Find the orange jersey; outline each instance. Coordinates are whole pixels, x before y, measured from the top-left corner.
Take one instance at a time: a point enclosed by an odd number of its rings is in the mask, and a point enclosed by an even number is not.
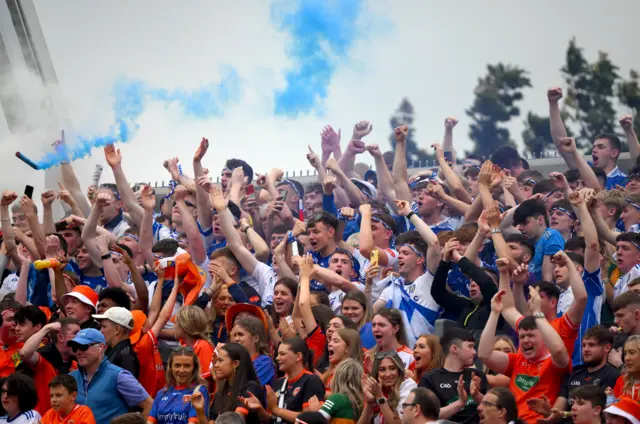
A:
[[[193,348],[195,353],[198,357],[200,363],[201,371],[201,377],[204,379],[211,377],[211,368],[213,365],[214,348],[211,343],[203,339],[199,339],[194,343]]]
[[[620,375],[617,380],[614,389],[614,394],[617,400],[623,395],[630,398],[637,402],[640,402],[640,383],[636,383],[626,392],[628,393],[623,393],[624,381],[624,376]]]
[[[50,408],[42,417],[40,422],[43,424],[96,424],[94,416],[90,408],[83,405],[76,405],[70,414],[64,418],[60,417],[60,413]]]
[[[21,362],[18,352],[23,347],[23,343],[19,342],[12,345],[7,346],[3,346],[0,349],[0,377],[6,377],[13,373],[15,369]]]
[[[550,322],[551,325],[561,337],[567,350],[570,359],[572,356],[574,351],[575,345],[578,335],[578,331],[580,326],[572,323],[567,315],[563,314],[562,316]]]
[[[58,373],[56,369],[41,355],[38,355],[38,361],[36,365],[30,368],[33,370],[33,376],[37,394],[38,402],[35,408],[42,416],[51,408],[50,400],[49,383]]]
[[[141,335],[138,341],[133,347],[135,352],[138,357],[140,364],[140,372],[138,380],[153,399],[158,391],[165,386],[165,380],[164,369],[157,346],[159,343],[151,330]]]

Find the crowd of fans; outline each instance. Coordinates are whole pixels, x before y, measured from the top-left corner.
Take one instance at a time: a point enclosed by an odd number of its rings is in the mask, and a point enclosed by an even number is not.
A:
[[[1,424],[183,423],[420,424],[435,422],[507,424],[513,423],[640,424],[640,164],[623,173],[616,165],[622,145],[616,134],[598,134],[588,162],[565,132],[558,105],[562,90],[548,89],[551,135],[569,170],[544,175],[529,166],[512,146],[502,146],[488,160],[472,155],[457,159],[453,143],[454,118],[446,118],[443,144],[433,144],[439,167],[408,176],[406,154],[407,127],[395,128],[396,150],[383,154],[377,145],[366,143],[372,128],[368,121],[358,122],[343,152],[340,133],[328,126],[321,131],[321,155],[310,149],[307,159],[317,171],[318,181],[304,186],[276,169],[257,175],[245,160],[229,159],[221,173],[221,184],[214,184],[203,165],[210,143],[202,138],[189,170],[172,157],[163,164],[172,177],[171,192],[161,200],[148,185],[134,192],[126,178],[120,151],[110,145],[103,151],[116,183],[91,185],[86,193],[69,162],[61,165],[60,190],[41,193],[42,211],[37,209],[31,196],[5,191],[1,198],[0,376]],[[640,163],[640,146],[630,117],[620,119],[633,162]],[[359,175],[355,159],[365,153],[374,157],[375,169]],[[67,212],[65,219],[54,221],[53,204],[60,201]]]

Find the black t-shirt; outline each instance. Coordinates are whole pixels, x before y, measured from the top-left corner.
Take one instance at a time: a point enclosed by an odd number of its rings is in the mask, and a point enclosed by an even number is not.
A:
[[[220,411],[219,409],[224,402],[223,398],[232,394],[228,393],[217,392],[214,397],[209,413],[209,419],[215,421],[219,415],[225,412],[242,412],[245,416],[245,424],[260,424],[260,419],[257,412],[249,410],[236,398],[236,402],[234,408],[229,411]],[[257,398],[259,399],[265,409],[266,407],[266,398],[264,388],[256,381],[249,381],[238,395],[245,398],[249,398],[251,393]]]
[[[443,368],[438,368],[423,376],[420,381],[419,387],[427,388],[434,392],[440,401],[441,407],[445,407],[450,404],[458,400],[457,383],[461,374],[463,375],[464,387],[469,395],[468,400],[464,408],[448,419],[456,423],[467,424],[479,423],[479,416],[477,410],[478,406],[470,394],[470,383],[474,373],[481,378],[481,383],[480,392],[484,394],[489,390],[489,385],[485,375],[482,371],[474,368],[466,368],[461,372],[451,372]]]
[[[278,405],[280,405],[280,397],[284,395],[284,402],[282,408],[296,412],[302,412],[304,408],[308,406],[308,402],[311,397],[316,396],[320,401],[324,400],[325,386],[321,379],[317,375],[305,370],[298,376],[288,380],[285,388],[283,389],[285,378],[281,378],[277,380],[273,387],[278,396]]]

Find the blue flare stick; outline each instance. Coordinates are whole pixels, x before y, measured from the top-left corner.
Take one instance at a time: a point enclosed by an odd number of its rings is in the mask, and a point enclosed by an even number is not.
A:
[[[16,152],[16,157],[23,161],[26,164],[31,167],[35,170],[40,170],[39,166],[34,162],[30,159],[21,153],[20,152]]]

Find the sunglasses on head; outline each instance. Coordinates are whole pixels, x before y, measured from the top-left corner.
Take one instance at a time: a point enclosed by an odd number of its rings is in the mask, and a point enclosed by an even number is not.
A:
[[[376,360],[394,356],[398,354],[394,351],[392,350],[390,351],[377,352],[374,357]]]
[[[83,352],[86,352],[90,347],[100,343],[90,343],[92,344],[84,345],[74,345],[72,346],[72,350],[74,353],[78,351],[79,350]]]
[[[194,351],[192,347],[189,347],[179,346],[172,349],[172,352],[177,353],[194,353]]]

